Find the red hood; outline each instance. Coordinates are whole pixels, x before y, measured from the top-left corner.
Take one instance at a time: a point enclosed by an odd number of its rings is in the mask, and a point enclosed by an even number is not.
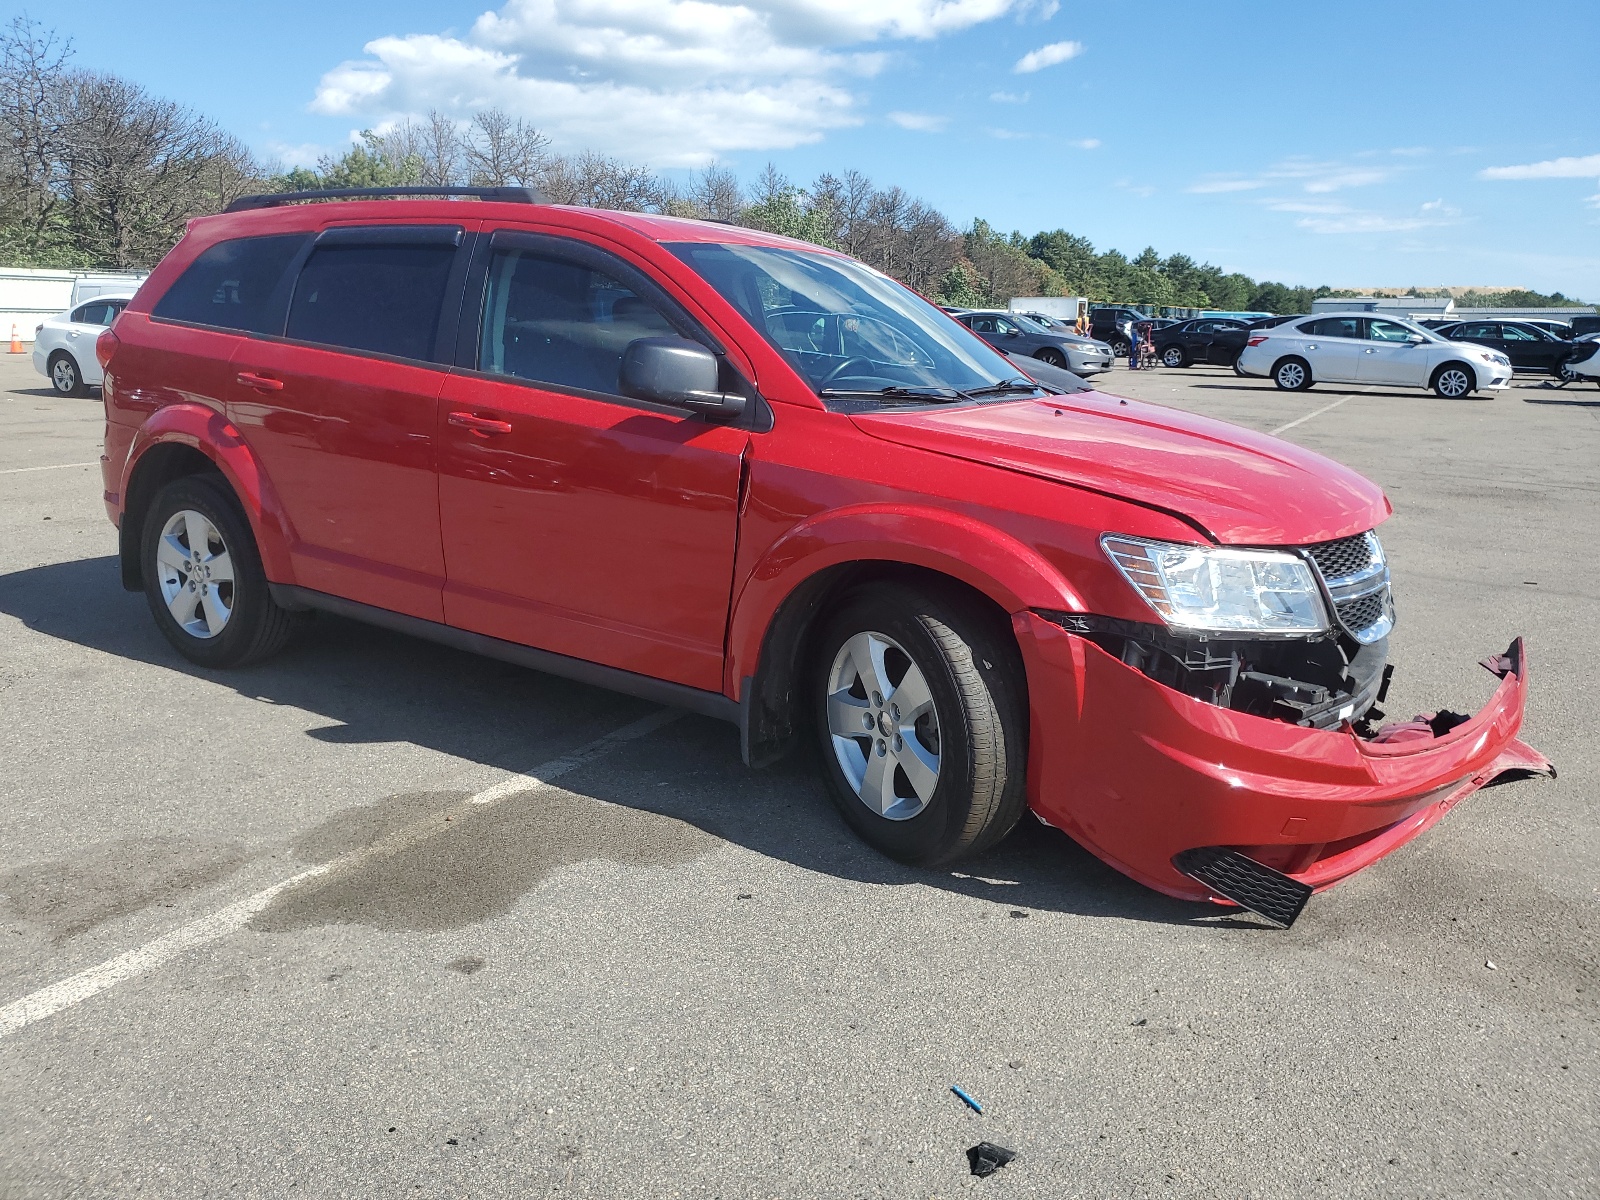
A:
[[[1330,459],[1268,435],[1170,408],[1089,392],[1057,397],[960,408],[869,414],[854,418],[861,430],[887,441],[1024,472],[1186,516],[1224,544],[1300,545],[1352,535],[1373,528],[1393,511],[1380,487]]]

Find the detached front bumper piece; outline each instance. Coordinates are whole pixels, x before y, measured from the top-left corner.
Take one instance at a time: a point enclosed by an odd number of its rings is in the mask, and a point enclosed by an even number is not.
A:
[[[1133,879],[1174,897],[1240,904],[1249,895],[1225,883],[1229,851],[1300,887],[1319,891],[1376,861],[1429,828],[1467,795],[1492,783],[1555,773],[1547,759],[1517,739],[1524,709],[1528,675],[1520,638],[1505,654],[1484,663],[1502,679],[1487,705],[1469,719],[1443,713],[1360,737],[1351,727],[1325,731],[1217,707],[1158,683],[1109,655],[1092,642],[1030,612],[1014,619],[1027,667],[1033,718],[1028,796],[1036,814]],[[1262,915],[1284,925],[1282,906]]]

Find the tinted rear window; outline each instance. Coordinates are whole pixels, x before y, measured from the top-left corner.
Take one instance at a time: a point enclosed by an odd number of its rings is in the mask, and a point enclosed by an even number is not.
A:
[[[419,360],[432,360],[438,327],[456,247],[445,244],[336,244],[319,247],[311,254],[296,283],[286,334],[292,339]]]
[[[204,251],[184,272],[152,309],[156,317],[258,333],[279,333],[283,322],[281,299],[274,294],[285,271],[306,240],[306,234],[291,234],[239,239],[222,242]]]

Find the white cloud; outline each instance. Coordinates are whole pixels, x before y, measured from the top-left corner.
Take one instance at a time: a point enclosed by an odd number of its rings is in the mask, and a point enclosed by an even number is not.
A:
[[[1288,183],[1298,185],[1302,191],[1312,194],[1323,194],[1385,181],[1394,173],[1392,169],[1369,167],[1353,167],[1342,163],[1315,160],[1299,156],[1286,159],[1254,176],[1234,176],[1216,175],[1205,177],[1186,189],[1191,194],[1217,194],[1255,190],[1275,184]]]
[[[945,116],[910,112],[889,112],[886,117],[892,123],[904,129],[919,132],[940,132],[948,125],[949,118]]]
[[[1080,149],[1087,150],[1091,150],[1099,148],[1102,144],[1101,140],[1096,138],[1085,138],[1083,139],[1071,140],[1068,144]]]
[[[985,131],[992,137],[1003,140],[1024,140],[1034,136],[1027,132],[1021,132],[1001,128],[991,127]]]
[[[290,144],[275,140],[266,142],[266,150],[269,157],[276,160],[287,167],[310,167],[315,165],[319,159],[330,152],[328,147],[315,143]]]
[[[1254,179],[1212,179],[1201,181],[1187,188],[1187,192],[1195,194],[1213,194],[1230,193],[1258,189],[1267,185],[1264,180]]]
[[[1031,51],[1018,60],[1013,69],[1015,73],[1032,73],[1070,60],[1080,55],[1084,49],[1083,43],[1068,40],[1049,44]]]
[[[505,0],[500,8],[483,14],[463,36],[422,33],[381,37],[365,45],[365,58],[341,63],[323,76],[311,105],[315,111],[386,121],[436,108],[459,117],[495,104],[538,125],[563,149],[590,148],[664,166],[697,166],[727,153],[751,149],[781,149],[818,140],[829,130],[858,123],[861,98],[851,89],[883,69],[886,45],[899,41],[926,41],[1032,7],[1026,0],[692,0]]]
[[[1528,164],[1486,168],[1479,172],[1479,177],[1488,180],[1523,180],[1536,179],[1600,177],[1600,154],[1579,157],[1565,157]]]
[[[1022,104],[1027,102],[1030,96],[1029,92],[1016,93],[1005,91],[997,91],[990,94],[989,98],[991,102],[1002,103]]]
[[[1353,209],[1337,203],[1319,204],[1307,202],[1277,202],[1269,205],[1273,210],[1308,214],[1295,223],[1299,227],[1318,234],[1368,234],[1402,232],[1458,224],[1461,216],[1460,210],[1440,199],[1422,204],[1413,215],[1391,215]]]

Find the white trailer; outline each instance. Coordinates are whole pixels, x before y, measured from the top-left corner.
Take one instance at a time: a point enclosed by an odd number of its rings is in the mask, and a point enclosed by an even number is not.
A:
[[[23,268],[0,268],[0,341],[8,341],[14,330],[20,341],[32,343],[37,328],[46,318],[71,309],[84,300],[108,293],[131,294],[150,273],[145,271],[122,272]]]
[[[1069,325],[1075,324],[1081,315],[1087,325],[1089,299],[1082,297],[1014,297],[1009,302],[1009,310],[1015,312],[1038,312],[1055,318]]]

